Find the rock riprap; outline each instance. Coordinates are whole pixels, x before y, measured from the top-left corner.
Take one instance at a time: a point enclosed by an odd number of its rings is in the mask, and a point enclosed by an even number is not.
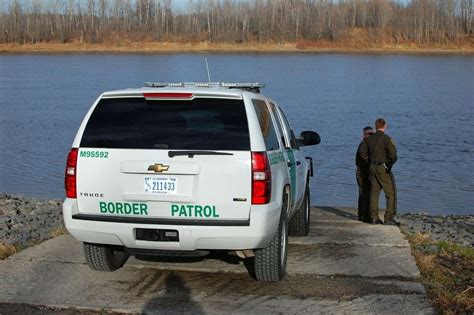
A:
[[[422,213],[416,214],[404,214],[400,216],[401,226],[402,231],[412,234],[417,232],[429,234],[430,238],[439,241],[448,241],[467,246],[474,246],[474,215],[443,215],[435,216]]]
[[[64,224],[62,214],[61,200],[40,200],[35,198],[31,198],[0,193],[0,243],[22,247],[26,247],[34,243],[50,238],[52,234],[60,229],[64,228]]]

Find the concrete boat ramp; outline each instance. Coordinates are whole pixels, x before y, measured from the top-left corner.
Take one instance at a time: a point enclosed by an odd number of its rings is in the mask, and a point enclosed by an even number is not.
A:
[[[278,283],[263,283],[255,281],[252,275],[252,262],[222,253],[214,253],[204,258],[144,259],[131,258],[122,269],[112,273],[103,273],[90,270],[84,262],[81,244],[68,235],[64,235],[23,251],[0,262],[0,314],[19,313],[50,313],[58,310],[62,313],[106,313],[110,312],[131,313],[261,313],[360,314],[432,314],[433,310],[429,304],[424,287],[417,280],[419,271],[411,254],[409,245],[396,226],[369,225],[357,221],[353,210],[344,208],[323,208],[312,208],[312,225],[309,237],[290,237],[288,273],[284,280]]]

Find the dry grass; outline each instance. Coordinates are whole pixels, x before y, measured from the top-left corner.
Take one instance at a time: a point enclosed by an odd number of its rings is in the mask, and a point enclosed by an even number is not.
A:
[[[57,228],[51,232],[50,237],[53,238],[66,234],[67,234],[67,230],[64,228]]]
[[[17,253],[23,249],[25,249],[23,247],[19,247],[11,245],[0,243],[0,260],[2,260],[12,255]],[[40,240],[35,240],[30,243],[30,246],[34,246],[40,244],[45,241],[49,239],[57,237],[62,235],[67,234],[67,230],[64,228],[57,228],[51,232],[48,238]]]
[[[0,243],[0,260],[2,260],[16,253],[17,251],[16,247],[14,246]]]
[[[408,239],[412,247],[412,251],[422,275],[422,280],[428,291],[429,297],[435,307],[439,309],[443,314],[457,314],[461,313],[472,314],[474,311],[474,248],[446,242],[438,242],[431,240],[427,234],[418,233],[414,235],[408,235]]]
[[[335,42],[324,40],[315,41],[301,40],[294,42],[278,43],[274,42],[262,43],[255,42],[241,43],[212,43],[204,41],[153,42],[149,41],[138,42],[126,41],[115,43],[107,43],[97,44],[81,43],[77,41],[69,43],[58,43],[16,44],[0,44],[0,53],[124,53],[161,53],[184,52],[237,52],[241,53],[250,52],[260,52],[273,53],[284,52],[359,53],[413,53],[417,54],[452,53],[474,54],[474,46],[473,41],[466,41],[459,44],[437,45],[418,45],[411,43],[405,43],[395,44],[382,42],[378,43],[365,40],[355,40],[352,38]]]

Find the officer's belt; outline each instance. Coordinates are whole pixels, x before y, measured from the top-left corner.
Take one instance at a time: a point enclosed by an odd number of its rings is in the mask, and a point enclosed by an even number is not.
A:
[[[379,165],[383,165],[387,162],[385,162],[371,161],[370,164]]]

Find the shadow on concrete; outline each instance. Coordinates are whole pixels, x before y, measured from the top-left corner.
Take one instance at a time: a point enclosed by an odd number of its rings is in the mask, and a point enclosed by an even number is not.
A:
[[[175,272],[170,272],[166,277],[164,281],[165,290],[164,294],[156,297],[147,302],[142,311],[144,314],[161,314],[170,312],[175,313],[205,314],[201,306],[192,299],[192,290],[187,286],[185,281],[182,276]]]
[[[156,255],[135,255],[136,260],[140,260],[154,262],[159,262],[182,263],[189,263],[200,262],[209,259],[219,260],[229,264],[238,265],[243,260],[236,256],[232,256],[227,253],[227,251],[212,251],[206,255],[193,257],[191,256],[168,256],[162,255],[164,256]]]
[[[155,262],[176,263],[193,263],[200,262],[206,259],[209,256],[194,257],[172,256],[166,256],[144,255],[134,255],[134,257],[138,260],[151,262]]]
[[[255,277],[254,264],[254,259],[250,258],[242,259],[236,256],[231,255],[226,251],[211,251],[208,255],[197,257],[173,256],[157,256],[135,255],[135,258],[138,260],[161,263],[159,262],[170,263],[184,263],[182,264],[201,262],[210,259],[217,260],[233,265],[238,265],[243,264],[251,276]]]
[[[335,208],[331,207],[317,207],[322,210],[336,215],[342,217],[351,219],[357,221],[358,219],[357,215],[354,214],[350,212]]]
[[[243,263],[249,274],[254,280],[256,280],[255,269],[255,259],[256,258],[253,257],[249,258],[243,259]]]

